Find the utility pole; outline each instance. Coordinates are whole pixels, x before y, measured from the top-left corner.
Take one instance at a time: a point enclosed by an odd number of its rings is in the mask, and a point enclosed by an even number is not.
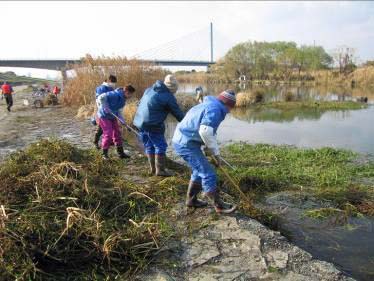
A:
[[[211,56],[210,61],[213,62],[213,24],[211,21],[210,26],[210,47],[211,45],[210,56]]]

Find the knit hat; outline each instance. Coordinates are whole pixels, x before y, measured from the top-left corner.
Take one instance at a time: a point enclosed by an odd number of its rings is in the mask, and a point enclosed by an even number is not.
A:
[[[117,77],[113,75],[109,75],[108,80],[110,81],[108,82],[117,83]]]
[[[178,83],[174,75],[169,74],[169,75],[166,76],[164,80],[164,83],[171,93],[175,93],[177,91],[178,87]]]
[[[235,106],[236,102],[235,92],[232,90],[230,90],[228,89],[219,94],[218,99],[220,100],[226,105],[232,108]]]

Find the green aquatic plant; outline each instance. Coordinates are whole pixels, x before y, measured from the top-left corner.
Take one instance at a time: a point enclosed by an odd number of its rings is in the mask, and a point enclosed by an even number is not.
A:
[[[252,198],[260,197],[268,193],[286,190],[306,190],[323,199],[327,199],[336,203],[339,209],[345,208],[346,204],[350,204],[365,214],[372,214],[373,206],[370,202],[374,202],[373,190],[371,186],[357,183],[364,177],[373,176],[374,170],[374,163],[358,164],[353,161],[358,155],[347,150],[329,148],[311,149],[305,149],[288,146],[278,146],[263,144],[253,144],[239,143],[226,146],[222,155],[237,168],[229,173],[237,178],[244,192],[251,194]]]
[[[362,215],[358,210],[358,208],[353,205],[349,203],[346,203],[339,208],[341,209],[335,208],[330,207],[328,208],[322,208],[305,211],[304,215],[311,218],[316,219],[322,220],[326,219],[330,219],[331,223],[335,225],[340,224],[347,225],[349,217],[363,217],[363,213]]]
[[[258,105],[267,108],[273,108],[285,110],[298,109],[314,109],[323,111],[330,110],[354,110],[366,108],[369,106],[367,104],[358,102],[350,101],[316,101],[312,100],[306,101],[301,101],[287,100],[283,102],[274,102],[266,103]]]

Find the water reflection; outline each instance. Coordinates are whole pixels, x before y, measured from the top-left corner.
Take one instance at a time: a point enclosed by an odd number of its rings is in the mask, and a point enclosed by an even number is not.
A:
[[[296,100],[325,100],[348,101],[352,100],[355,101],[361,97],[368,97],[368,101],[374,103],[374,91],[371,89],[366,89],[357,87],[353,88],[334,86],[313,86],[301,85],[297,86],[293,85],[252,85],[247,83],[235,84],[202,84],[182,83],[177,91],[180,93],[184,93],[190,95],[195,95],[195,90],[198,86],[202,86],[205,94],[212,95],[216,95],[225,89],[230,88],[235,90],[238,92],[253,91],[257,89],[262,89],[265,93],[265,102],[276,101],[284,101],[287,94],[291,93]]]
[[[315,148],[327,146],[332,147],[350,149],[358,152],[374,154],[374,106],[370,106],[366,109],[356,110],[348,110],[326,111],[318,109],[298,109],[286,110],[263,108],[265,109],[235,109],[226,118],[218,130],[218,136],[220,144],[242,141],[253,143],[283,144]],[[344,89],[336,88],[324,89],[309,87],[292,87],[281,86],[277,87],[266,87],[266,100],[271,101],[283,100],[286,93],[291,91],[297,99],[302,100],[308,99],[321,100],[353,100],[359,96],[365,95],[369,97],[369,101],[374,102],[374,96],[367,91],[361,93],[359,89]],[[202,85],[207,94],[216,94],[231,85]],[[177,123],[174,119],[169,118],[166,135],[170,144]],[[200,84],[182,84],[179,90],[191,95],[195,95],[195,88]]]
[[[218,136],[221,143],[244,141],[252,143],[260,143],[281,144],[294,145],[300,147],[310,147],[314,148],[323,147],[331,147],[349,149],[359,152],[374,154],[374,128],[372,124],[374,123],[374,106],[367,109],[354,111],[331,111],[323,113],[321,117],[313,116],[314,113],[300,113],[302,117],[298,116],[291,120],[287,121],[279,121],[283,119],[261,121],[254,119],[250,122],[237,119],[234,115],[228,115],[222,124],[218,131]],[[261,117],[264,119],[270,117]]]

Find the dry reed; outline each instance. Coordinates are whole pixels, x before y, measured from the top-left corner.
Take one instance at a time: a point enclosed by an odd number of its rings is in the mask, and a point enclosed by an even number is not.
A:
[[[292,92],[287,92],[285,95],[285,101],[287,102],[294,101],[295,99],[295,97]]]
[[[120,161],[112,160],[110,164],[103,161],[99,153],[93,150],[81,150],[61,140],[42,140],[29,146],[26,150],[13,153],[0,168],[0,176],[2,180],[2,187],[0,191],[0,272],[1,280],[99,280],[114,280],[119,274],[123,275],[146,264],[149,254],[159,249],[160,239],[168,229],[158,210],[160,206],[159,201],[165,202],[166,194],[162,194],[157,188],[153,193],[149,190],[123,179],[120,172],[128,168]],[[133,198],[133,194],[143,193],[146,197]],[[134,227],[133,221],[141,221]]]
[[[128,102],[124,108],[123,114],[125,119],[128,124],[132,124],[137,110],[138,104],[138,102],[137,101],[133,99],[132,101]]]
[[[239,92],[236,96],[236,107],[246,107],[253,103],[253,99],[251,93],[249,92]]]
[[[187,112],[189,109],[198,104],[194,96],[189,95],[182,93],[178,93],[176,96],[177,102],[180,107],[182,111]]]
[[[236,97],[236,106],[239,107],[246,107],[252,104],[260,103],[264,101],[265,95],[265,93],[263,89],[256,89],[252,91],[240,92],[239,92]]]
[[[125,57],[117,57],[113,58],[102,56],[104,57],[93,58],[89,55],[87,55],[80,64],[73,65],[74,77],[68,80],[65,86],[63,98],[63,103],[67,105],[79,106],[93,103],[95,99],[95,88],[99,85],[111,74],[116,75],[118,80],[117,85],[120,86],[124,86],[130,84],[136,88],[135,97],[140,98],[143,94],[144,90],[153,84],[156,80],[161,79],[165,76],[165,71],[158,67],[149,63],[142,62],[135,59],[128,59]]]

